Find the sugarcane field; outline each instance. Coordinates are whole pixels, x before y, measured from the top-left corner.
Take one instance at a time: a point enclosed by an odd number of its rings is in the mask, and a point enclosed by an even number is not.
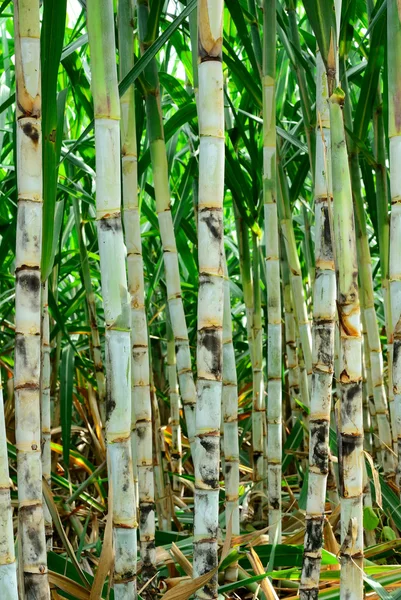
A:
[[[401,600],[401,0],[0,0],[0,600]]]

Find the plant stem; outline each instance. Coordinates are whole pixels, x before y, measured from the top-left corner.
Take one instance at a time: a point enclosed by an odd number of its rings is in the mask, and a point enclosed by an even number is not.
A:
[[[40,413],[41,319],[41,276],[42,214],[43,205],[42,188],[41,94],[40,87],[40,29],[39,0],[20,0],[14,3],[15,45],[17,140],[17,172],[18,206],[15,265],[16,276],[15,355],[14,381],[15,391],[17,464],[18,474],[19,532],[22,549],[20,567],[23,572],[25,600],[50,599],[48,582],[44,516],[42,496],[41,430]]]

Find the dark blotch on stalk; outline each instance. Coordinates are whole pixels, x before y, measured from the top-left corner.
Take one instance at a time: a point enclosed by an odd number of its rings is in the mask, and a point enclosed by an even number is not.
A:
[[[37,145],[39,141],[39,132],[37,128],[32,125],[32,123],[28,122],[29,123],[24,123],[24,125],[22,125],[22,129],[25,135],[31,139],[35,146],[36,145]]]
[[[317,519],[307,519],[306,522],[305,548],[305,552],[317,552],[321,550],[323,542],[323,521],[324,517]]]
[[[201,219],[207,226],[209,230],[213,237],[217,240],[221,239],[222,235],[222,230],[221,211],[217,212],[219,213],[207,211],[208,215],[206,216],[201,214]]]
[[[200,445],[204,448],[206,452],[211,453],[216,452],[219,438],[217,436],[214,440],[214,437],[210,437],[206,438],[201,438],[200,441]]]
[[[142,425],[137,423],[136,428],[136,433],[139,439],[143,439],[145,437],[146,433],[146,429],[147,429],[145,425]]]
[[[341,413],[345,414],[348,418],[348,420],[352,420],[354,411],[353,411],[355,399],[361,392],[361,382],[356,383],[347,384],[342,386],[342,394]]]
[[[106,414],[107,418],[110,418],[116,406],[116,401],[112,398],[110,390],[106,389]]]
[[[331,365],[333,361],[334,345],[334,327],[326,322],[327,323],[319,323],[319,329],[317,337],[316,335],[317,349],[317,361],[327,366]]]
[[[18,357],[23,361],[25,368],[28,364],[27,356],[26,341],[25,336],[21,335],[22,334],[17,334],[15,338],[15,352]]]
[[[310,434],[313,441],[313,457],[312,462],[320,471],[323,475],[328,472],[328,448],[329,426],[329,422],[322,420],[317,421],[311,421],[310,426]]]
[[[303,570],[305,578],[306,579],[310,578],[314,570],[314,562],[315,562],[312,558],[308,557],[304,557]]]
[[[24,586],[25,598],[28,600],[39,600],[42,592],[42,582],[40,578],[40,574],[33,574],[24,572]],[[45,568],[43,565],[43,575],[45,572]]]
[[[394,364],[397,364],[398,360],[400,359],[401,341],[400,339],[394,339],[393,346],[393,360]]]
[[[155,503],[151,502],[147,503],[141,503],[140,505],[139,518],[139,523],[140,527],[144,527],[146,524],[150,513],[154,512],[155,508]]]
[[[328,215],[328,211],[327,207],[324,207],[323,214],[324,221],[323,232],[324,244],[326,248],[331,250],[332,248],[332,240],[330,224]]]
[[[218,475],[214,469],[207,467],[200,467],[200,472],[201,478],[204,484],[210,488],[213,489],[217,489],[219,488],[219,484]]]
[[[200,344],[208,351],[211,356],[210,363],[208,360],[208,365],[211,373],[218,381],[221,377],[222,367],[222,343],[220,334],[219,330],[214,329],[205,330],[200,333]]]
[[[34,556],[30,556],[30,560],[36,561],[42,553],[44,549],[38,533],[35,528],[27,527],[27,535],[30,541]]]
[[[98,221],[98,226],[100,230],[104,232],[111,231],[116,233],[121,231],[122,230],[121,219],[120,217],[111,217],[113,218],[107,217],[109,218],[103,218]]]
[[[18,283],[24,291],[28,292],[37,297],[35,304],[32,308],[37,308],[39,305],[40,278],[39,271],[25,270],[17,273],[17,279]]]
[[[269,506],[274,510],[279,510],[280,508],[280,500],[277,498],[273,498],[275,497],[271,498],[270,498],[269,502]]]
[[[361,441],[359,437],[355,436],[346,435],[342,434],[341,437],[341,444],[342,456],[345,457],[350,456],[356,449],[359,444],[360,443],[357,443]]]
[[[319,589],[317,588],[312,588],[314,589],[304,590],[299,589],[299,594],[300,600],[318,600],[319,596]]]

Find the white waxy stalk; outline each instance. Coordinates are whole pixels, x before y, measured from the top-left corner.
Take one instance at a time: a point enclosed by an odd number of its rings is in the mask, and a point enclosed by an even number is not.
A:
[[[10,482],[8,468],[8,458],[6,432],[3,398],[3,389],[0,380],[0,589],[3,600],[18,600],[17,573],[14,547],[13,514],[10,495]]]
[[[239,465],[239,443],[238,420],[238,395],[236,367],[234,346],[232,336],[232,325],[229,278],[226,263],[225,265],[224,297],[223,334],[223,384],[222,401],[223,439],[224,455],[225,459],[224,465],[226,511],[226,526],[231,526],[232,536],[240,535],[239,502],[239,484],[240,480]],[[238,577],[238,565],[234,562],[225,570],[225,579],[227,583],[236,581]]]
[[[288,265],[286,261],[285,249],[282,246],[281,261],[283,288],[284,311],[285,331],[286,363],[288,370],[288,384],[290,399],[292,426],[294,427],[297,421],[301,419],[301,412],[300,407],[297,402],[300,398],[300,375],[296,339],[296,326]]]
[[[130,307],[126,276],[125,253],[121,221],[120,108],[115,60],[115,48],[113,6],[112,0],[87,0],[87,24],[91,57],[92,89],[94,101],[96,165],[96,213],[105,322],[106,370],[106,432],[109,474],[113,497],[113,540],[115,560],[114,569],[114,593],[116,600],[131,599],[135,595],[136,535],[136,517],[131,448],[131,355],[130,332]]]
[[[132,84],[121,99],[121,156],[123,213],[125,240],[127,251],[127,272],[131,311],[131,427],[131,448],[133,475],[134,501],[137,507],[139,502],[139,489],[138,474],[139,468],[148,471],[152,458],[152,445],[147,450],[149,455],[141,454],[145,463],[138,467],[138,451],[136,434],[137,416],[136,406],[147,407],[147,417],[151,419],[149,370],[145,367],[149,364],[148,337],[144,295],[144,280],[139,206],[138,197],[137,152],[134,86]],[[118,38],[120,62],[120,77],[122,80],[134,64],[134,8],[132,0],[120,0],[118,7]],[[136,559],[133,565],[133,573],[137,573]],[[131,591],[136,595],[136,588]],[[136,556],[137,550],[135,546],[134,551]],[[145,369],[141,368],[144,363]]]
[[[331,172],[330,121],[327,99],[327,79],[323,62],[319,52],[317,58],[317,112],[315,190],[315,229],[316,233],[315,250],[316,277],[314,291],[312,337],[312,362],[313,366],[309,424],[310,435],[309,444],[309,472],[303,566],[300,585],[300,600],[306,600],[318,597],[320,569],[322,551],[326,493],[329,468],[329,439],[331,404],[332,384],[334,368],[334,338],[336,307],[336,280],[332,236],[332,195]]]
[[[180,491],[181,487],[181,483],[179,477],[182,473],[182,448],[180,418],[180,401],[177,374],[176,357],[175,350],[174,337],[170,324],[168,324],[167,355],[167,364],[170,406],[170,420],[172,440],[170,449],[171,463],[171,470],[173,474],[173,491]]]
[[[258,521],[262,520],[262,514],[264,490],[266,486],[266,435],[267,431],[266,424],[266,413],[263,374],[263,340],[261,294],[260,285],[253,285],[253,294],[252,337],[253,338],[252,363],[253,385],[252,420],[252,449],[253,471],[252,503],[254,512],[254,518]],[[253,251],[252,255],[253,271],[253,278],[255,282],[260,282],[260,272],[259,243],[256,234],[252,233]]]
[[[199,84],[198,107],[200,139],[199,158],[198,251],[199,275],[197,369],[198,374],[196,416],[194,551],[193,569],[194,577],[207,573],[217,567],[218,561],[219,474],[220,464],[219,440],[220,430],[222,386],[223,280],[223,211],[224,185],[224,156],[225,152],[222,50],[223,0],[198,0],[198,76]],[[217,599],[217,573],[207,584],[196,592],[196,597],[202,599]]]
[[[400,488],[401,478],[401,258],[401,170],[399,166],[401,162],[401,112],[400,97],[401,75],[401,10],[400,3],[395,0],[389,0],[387,10],[387,28],[388,92],[388,125],[390,172],[391,215],[390,228],[390,261],[389,265],[390,283],[390,295],[393,341],[393,360],[392,377],[393,393],[390,398],[394,403],[392,424],[393,428],[393,438],[397,438],[398,467],[397,476],[397,483]]]
[[[282,430],[282,326],[281,303],[279,243],[279,228],[277,206],[276,145],[276,92],[275,88],[276,74],[276,6],[274,0],[264,0],[264,41],[263,64],[263,190],[266,255],[267,323],[267,375],[268,379],[267,392],[267,462],[269,539],[274,543],[281,543],[281,526]]]
[[[50,594],[48,583],[44,517],[42,495],[41,429],[40,408],[41,401],[40,386],[41,348],[41,274],[40,270],[42,237],[42,154],[41,131],[40,50],[40,31],[39,0],[19,0],[14,3],[16,92],[17,119],[16,130],[18,207],[15,264],[16,279],[15,350],[14,384],[15,394],[19,521],[19,538],[21,545],[21,562],[26,600],[49,599]]]
[[[337,283],[337,303],[340,334],[339,379],[340,391],[339,444],[339,463],[341,506],[341,541],[340,560],[341,564],[340,591],[340,600],[362,600],[364,594],[363,585],[363,435],[362,396],[362,363],[361,356],[362,344],[358,282],[358,272],[352,194],[342,109],[344,94],[340,88],[336,88],[329,100],[330,111],[333,195],[333,222]]]
[[[51,419],[50,386],[51,368],[50,359],[50,338],[49,323],[48,300],[48,282],[42,283],[42,343],[41,366],[41,410],[42,444],[42,474],[48,485],[51,486]],[[52,543],[52,520],[50,512],[45,502],[44,503],[45,534],[46,536],[47,548],[51,551]]]
[[[363,315],[362,312],[362,334],[363,338],[362,359],[362,383],[363,405],[363,416],[364,438],[364,450],[372,455],[372,446],[371,423],[371,419],[369,403],[367,378],[366,357],[368,350],[366,341],[367,337]]]

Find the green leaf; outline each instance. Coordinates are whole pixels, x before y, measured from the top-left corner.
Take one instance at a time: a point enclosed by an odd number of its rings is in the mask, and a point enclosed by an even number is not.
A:
[[[383,538],[386,540],[391,541],[396,539],[397,538],[396,534],[393,529],[389,526],[384,526],[382,530]]]
[[[378,525],[380,521],[380,520],[376,513],[371,507],[367,506],[365,506],[363,510],[363,525],[366,530],[371,531],[375,530]]]
[[[313,31],[316,37],[317,43],[320,50],[323,61],[327,69],[331,49],[335,47],[336,33],[336,23],[334,5],[333,0],[302,0]]]
[[[56,204],[57,188],[58,164],[60,155],[61,141],[56,140],[63,134],[63,119],[58,119],[57,94],[57,78],[63,44],[66,16],[67,0],[45,0],[41,36],[41,65],[42,87],[42,142],[43,164],[43,217],[41,274],[43,282],[47,279],[52,268],[52,260],[54,256],[52,252],[55,204]],[[63,97],[65,103],[65,93]]]
[[[69,462],[70,446],[71,426],[72,416],[73,394],[74,364],[74,351],[70,344],[63,349],[62,353],[60,369],[60,401],[61,423],[63,446],[63,458],[66,469],[68,468]]]

